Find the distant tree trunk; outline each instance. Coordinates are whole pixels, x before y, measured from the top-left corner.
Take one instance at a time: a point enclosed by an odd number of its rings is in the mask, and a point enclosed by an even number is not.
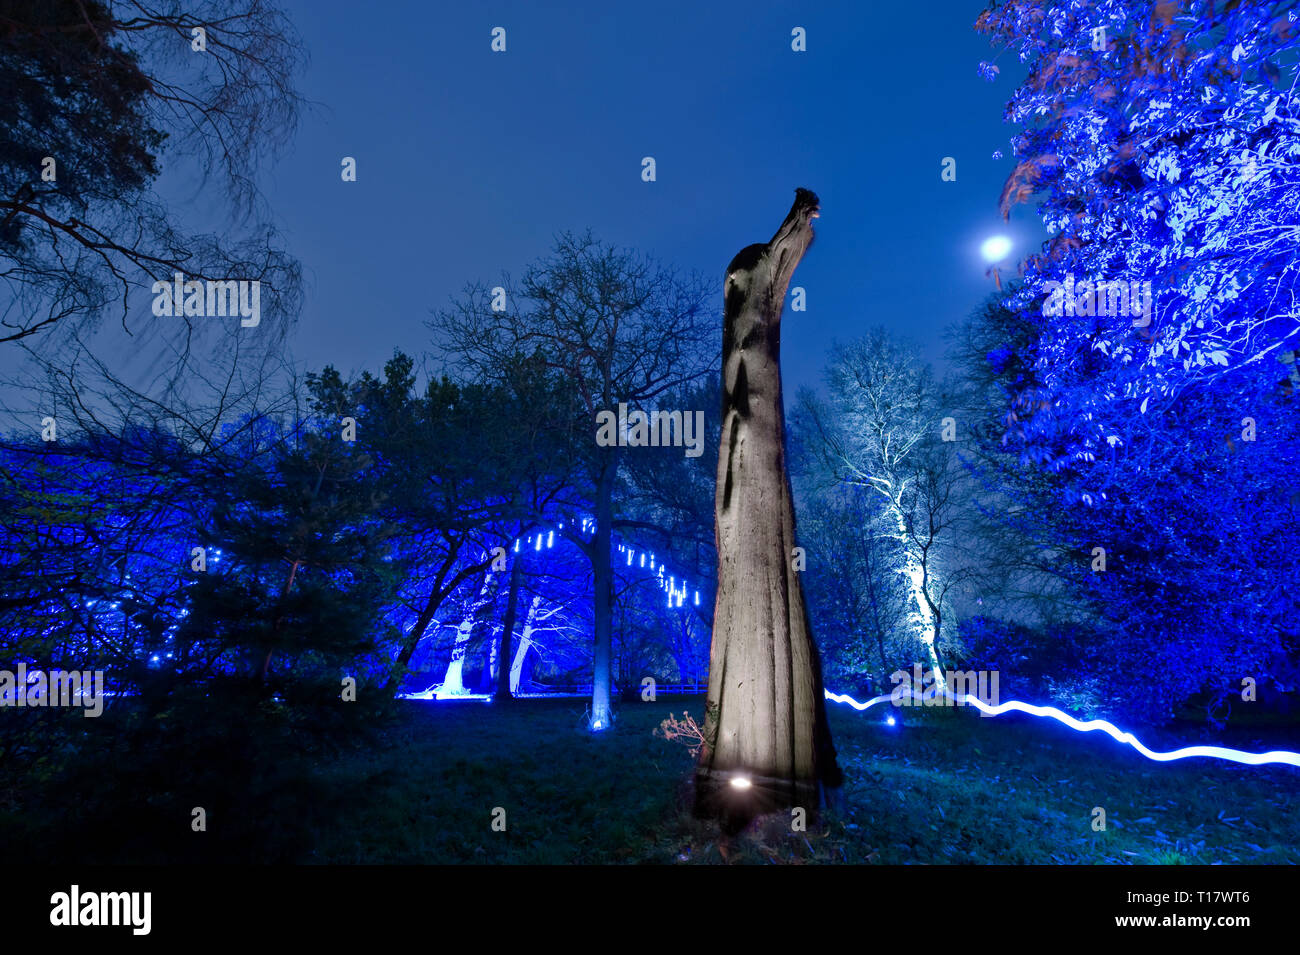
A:
[[[292,564],[286,583],[281,592],[279,601],[281,608],[292,589],[301,560],[295,559]],[[261,663],[257,679],[262,683],[266,682],[274,645],[267,648]],[[283,617],[283,613],[277,613],[272,625],[272,639],[274,640],[281,628]],[[319,481],[316,488],[319,490]]]
[[[405,637],[396,659],[392,674],[388,682],[386,692],[395,694],[400,687],[401,680],[420,643],[431,624],[436,625],[435,616],[441,608],[443,602],[460,583],[474,572],[473,566],[464,568],[448,582],[447,578],[453,566],[458,550],[453,550],[447,556],[439,570],[423,608]]]
[[[842,783],[826,723],[821,672],[798,576],[791,568],[795,536],[793,503],[786,463],[784,415],[779,358],[781,313],[790,278],[812,240],[811,219],[818,215],[818,198],[801,188],[788,215],[770,242],[744,248],[727,268],[722,359],[722,429],[715,501],[715,525],[719,563],[703,747],[696,773],[695,807],[696,815],[719,818],[728,829],[738,829],[757,814],[796,806],[816,811],[820,794],[827,796]]]
[[[524,662],[532,644],[532,637],[533,627],[541,600],[541,596],[534,596],[527,612],[519,640],[510,669],[509,681],[509,691],[513,695],[518,693],[521,680]]]
[[[680,614],[677,618],[673,634],[672,651],[678,670],[679,681],[685,684],[693,684],[697,682],[697,662],[694,650],[694,615]]]
[[[421,640],[431,624],[436,623],[434,617],[439,607],[430,599],[408,633],[395,661],[392,674],[387,685],[387,692],[395,694],[400,687],[401,680]]]
[[[905,556],[904,574],[907,579],[910,594],[921,626],[920,637],[931,670],[938,686],[944,680],[943,671],[937,653],[937,645],[941,618],[927,591],[927,573],[924,560],[916,554],[912,546],[906,518],[901,506],[896,504],[893,508],[899,537]]]
[[[494,702],[507,702],[512,701],[511,668],[505,664],[510,660],[512,635],[517,614],[517,607],[523,557],[522,553],[514,559],[510,574],[507,601],[503,622],[500,646],[495,655],[497,662],[497,682]]]
[[[442,686],[437,695],[441,697],[448,696],[462,696],[468,694],[463,682],[464,660],[474,625],[481,609],[488,602],[493,574],[490,572],[485,575],[479,594],[467,610],[458,627],[451,658]]]
[[[618,466],[615,454],[611,453],[604,460],[598,477],[595,512],[596,529],[593,544],[592,560],[594,584],[594,617],[593,690],[589,728],[596,731],[608,729],[612,723],[611,697],[612,605],[611,528],[613,517],[613,489]]]
[[[497,639],[491,639],[488,643],[488,653],[486,665],[480,680],[481,692],[491,693],[495,684],[497,672],[498,650],[499,644]]]

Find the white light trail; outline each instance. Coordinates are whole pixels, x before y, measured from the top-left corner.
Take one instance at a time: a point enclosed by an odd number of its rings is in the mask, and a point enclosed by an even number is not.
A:
[[[1136,736],[1103,719],[1083,721],[1057,708],[1014,701],[991,705],[969,694],[952,694],[944,683],[935,687],[936,691],[960,704],[972,705],[991,717],[1014,711],[1041,717],[1050,717],[1078,732],[1083,733],[1100,730],[1119,742],[1130,746],[1150,760],[1164,762],[1199,756],[1226,760],[1249,765],[1282,764],[1300,767],[1300,753],[1282,750],[1256,753],[1224,747],[1205,745],[1190,746],[1167,752],[1160,752],[1149,749]],[[824,690],[826,699],[851,706],[858,711],[864,711],[872,706],[892,700],[892,694],[877,696],[862,704],[849,696]],[[900,688],[900,692],[906,692],[915,699],[920,697],[910,688]]]

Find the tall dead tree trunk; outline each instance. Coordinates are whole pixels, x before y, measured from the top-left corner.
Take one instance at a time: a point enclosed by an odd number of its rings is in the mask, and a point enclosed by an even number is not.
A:
[[[696,772],[695,807],[696,815],[719,818],[729,828],[739,828],[757,814],[794,806],[815,811],[826,789],[837,789],[842,781],[826,724],[820,662],[811,633],[798,575],[791,569],[796,527],[786,462],[784,416],[780,369],[780,319],[790,279],[813,238],[811,220],[819,214],[819,200],[813,192],[799,188],[792,209],[769,243],[747,246],[733,260],[726,272],[722,367],[722,427],[715,502],[715,527],[719,563],[703,746]]]

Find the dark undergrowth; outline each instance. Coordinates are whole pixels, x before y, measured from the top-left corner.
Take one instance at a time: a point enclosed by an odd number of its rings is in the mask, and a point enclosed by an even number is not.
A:
[[[7,752],[0,768],[0,856],[15,861],[36,845],[42,862],[466,863],[503,864],[629,863],[1134,864],[1300,863],[1300,818],[1295,800],[1300,769],[1250,767],[1203,759],[1155,764],[1098,732],[1082,736],[1048,721],[1024,717],[981,718],[967,711],[907,710],[904,725],[885,727],[880,709],[864,714],[833,706],[830,718],[846,779],[842,812],[809,819],[806,831],[794,831],[790,815],[764,817],[731,839],[688,813],[691,758],[685,748],[652,735],[669,712],[703,712],[702,699],[624,704],[613,731],[595,736],[585,732],[581,700],[526,701],[512,705],[405,703],[385,718],[371,714],[364,729],[323,733],[271,708],[235,725],[205,725],[172,734],[167,745],[140,751],[152,736],[140,727],[114,734],[108,714],[71,760],[55,772],[31,752]],[[1154,750],[1206,741],[1245,749],[1300,748],[1294,727],[1271,726],[1220,734],[1190,727],[1140,734]],[[194,808],[206,810],[207,832],[192,831]],[[1105,811],[1105,831],[1093,829],[1098,809]]]

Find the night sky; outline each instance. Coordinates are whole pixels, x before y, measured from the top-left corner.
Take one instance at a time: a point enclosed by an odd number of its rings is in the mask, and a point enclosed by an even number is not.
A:
[[[983,4],[948,0],[919,9],[910,4],[658,3],[637,8],[601,3],[398,4],[303,0],[287,5],[311,55],[300,89],[311,102],[293,146],[267,172],[262,188],[309,283],[292,355],[309,368],[378,369],[396,346],[417,354],[430,346],[425,319],[475,279],[491,285],[549,251],[556,231],[590,228],[603,240],[641,251],[715,283],[720,316],[723,268],[740,247],[769,239],[791,204],[795,186],[811,187],[823,200],[817,241],[794,278],[808,293],[808,312],[787,316],[784,351],[787,392],[817,381],[827,346],[878,322],[911,336],[931,361],[942,357],[941,331],[992,291],[977,245],[999,229],[1017,238],[1016,257],[1040,231],[1028,209],[1004,227],[996,211],[998,193],[1012,163],[1002,108],[1015,80],[1013,60],[992,85],[977,76],[977,63],[993,53],[971,26]],[[358,182],[341,182],[341,157],[357,158]],[[658,181],[641,181],[641,157],[656,157]],[[507,52],[490,51],[491,29],[507,28]],[[807,30],[807,53],[791,51],[791,29]],[[944,156],[957,158],[957,181],[940,180]]]
[[[24,880],[3,895],[6,932],[130,921],[108,931],[192,935],[206,914],[287,902],[295,938],[312,929],[333,885],[313,877],[309,906],[281,865],[998,865],[963,902],[1014,933],[1032,912],[1060,927],[1243,927],[1285,893],[1251,883],[1266,864],[1300,864],[1300,574],[1300,308],[1300,1],[995,0],[984,23],[1025,59],[1000,55],[972,25],[990,0],[700,0],[635,4],[618,0],[218,0],[212,6],[46,0],[0,6],[0,298],[0,420],[0,860],[23,861]],[[652,258],[707,287],[715,357],[722,347],[724,267],[780,226],[801,186],[820,196],[811,249],[803,201],[773,254],[794,248],[807,311],[785,310],[781,378],[769,360],[773,266],[731,285],[727,370],[711,418],[692,394],[612,395],[663,418],[610,434],[608,395],[587,395],[553,352],[508,378],[408,395],[407,380],[371,381],[397,349],[416,359],[417,389],[451,367],[427,325],[471,287],[514,286],[571,231]],[[556,344],[641,381],[653,393],[673,341]],[[421,903],[406,872],[375,880],[340,876],[336,910],[403,911]],[[1018,295],[997,284],[980,246],[999,239],[1004,280],[1044,244],[1044,219],[1061,231]],[[184,268],[209,286],[177,314],[157,306],[152,280]],[[772,396],[819,387],[832,345],[853,342],[787,435]],[[976,357],[949,370],[946,333],[999,294],[1003,303],[968,325]],[[275,104],[301,44],[301,122],[290,135]],[[216,300],[236,285],[272,291],[247,327]],[[1174,865],[1233,865],[1231,878],[1161,884]],[[1028,200],[1002,221],[998,198],[1014,167]],[[526,920],[533,893],[505,890],[490,907]],[[240,52],[233,78],[210,46],[225,31]],[[883,878],[885,913],[917,911]],[[568,426],[581,402],[598,413],[588,433]],[[256,201],[230,186],[254,168]],[[847,927],[819,917],[821,935],[838,941]],[[499,343],[479,368],[501,379]],[[1007,889],[1005,869],[1037,867]]]

